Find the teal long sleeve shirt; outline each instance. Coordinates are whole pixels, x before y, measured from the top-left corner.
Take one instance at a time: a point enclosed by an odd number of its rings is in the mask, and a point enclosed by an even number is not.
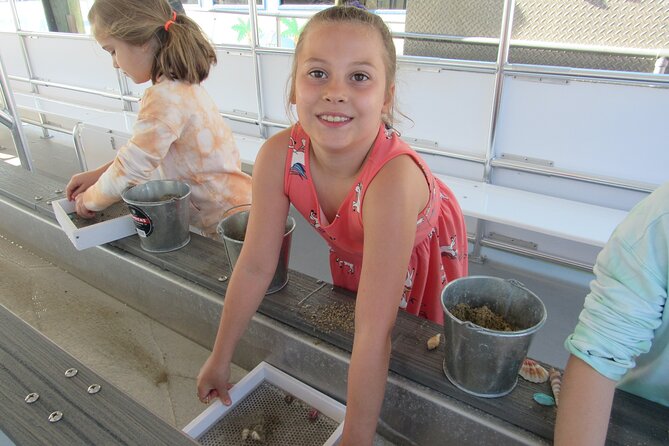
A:
[[[669,407],[669,311],[666,307],[667,303],[669,275],[669,183],[665,183],[633,208],[625,219],[616,229],[603,250],[599,254],[594,268],[595,278],[592,282],[575,330],[565,341],[565,346],[569,352],[587,363],[602,375],[617,382],[621,389]]]

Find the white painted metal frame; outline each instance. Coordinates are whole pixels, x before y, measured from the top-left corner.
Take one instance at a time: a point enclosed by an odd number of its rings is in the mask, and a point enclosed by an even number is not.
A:
[[[316,409],[322,414],[339,423],[338,427],[324,444],[324,446],[332,446],[337,444],[343,432],[343,425],[346,407],[342,404],[265,362],[262,362],[231,388],[229,393],[232,401],[231,406],[225,406],[217,399],[209,407],[183,428],[183,432],[192,438],[197,439],[216,423],[237,406],[249,394],[263,382],[271,383],[282,390]]]
[[[11,89],[9,87],[3,60],[0,55],[0,85],[3,102],[3,110],[0,110],[0,123],[5,126],[10,130],[15,147],[22,167],[29,171],[33,171],[32,157],[24,134],[22,128],[22,123],[19,116]]]

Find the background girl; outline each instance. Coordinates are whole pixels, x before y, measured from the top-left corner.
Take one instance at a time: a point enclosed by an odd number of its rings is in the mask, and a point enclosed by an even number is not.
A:
[[[348,377],[347,406],[343,438],[343,445],[371,445],[383,400],[391,347],[391,336],[398,307],[440,323],[443,318],[439,294],[447,282],[467,274],[467,235],[461,211],[451,191],[433,176],[419,156],[401,140],[391,126],[395,84],[396,53],[389,30],[378,16],[354,7],[333,7],[317,13],[306,25],[297,43],[292,73],[290,103],[295,104],[299,123],[267,140],[254,165],[253,203],[244,245],[228,287],[219,330],[211,356],[202,367],[198,381],[198,395],[203,402],[217,396],[229,405],[230,365],[235,346],[260,303],[274,273],[282,241],[285,222],[291,203],[329,243],[331,269],[334,284],[357,292],[355,311],[355,333]]]
[[[68,199],[76,201],[76,209],[79,216],[90,217],[121,199],[121,194],[127,187],[147,181],[157,168],[161,178],[180,180],[191,185],[191,224],[207,235],[214,235],[225,210],[238,204],[249,203],[251,198],[251,178],[241,171],[241,162],[231,131],[219,113],[216,105],[200,84],[208,75],[212,64],[216,62],[215,51],[196,23],[187,17],[172,11],[166,0],[96,0],[88,15],[95,39],[112,57],[114,67],[119,68],[137,84],[151,80],[153,84],[144,93],[132,137],[126,146],[122,147],[113,161],[96,169],[72,176],[66,190]]]

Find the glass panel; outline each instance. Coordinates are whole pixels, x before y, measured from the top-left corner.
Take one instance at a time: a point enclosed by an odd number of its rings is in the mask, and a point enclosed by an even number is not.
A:
[[[390,9],[398,9],[402,10],[407,8],[407,0],[349,0],[344,2],[344,3],[363,6],[369,10]],[[281,5],[300,5],[304,6],[323,5],[335,5],[335,0],[281,0]]]
[[[16,31],[10,4],[9,4],[8,0],[0,0],[0,31],[8,31],[12,32]]]
[[[198,10],[189,10],[186,14],[197,23],[215,44],[223,44],[250,45],[251,41],[250,28],[250,22],[248,14],[230,13],[220,11],[214,12]]]
[[[334,0],[282,0],[280,5],[334,5]]]
[[[23,1],[15,1],[19,23],[19,28],[22,30],[42,32],[49,31],[42,2],[41,0],[27,0]]]
[[[263,14],[258,17],[258,24],[260,37],[259,42],[260,46],[275,48],[286,48],[293,49],[302,30],[309,19],[304,17],[290,17],[290,11],[299,11],[299,14],[303,14],[304,10],[289,9],[291,10],[282,10],[280,15],[271,14],[267,15]],[[404,14],[389,14],[381,16],[393,32],[404,32]],[[403,47],[403,39],[395,39],[395,44],[398,49],[400,55]],[[310,8],[309,12],[313,14],[317,11]]]
[[[404,44],[404,54],[408,55],[468,60],[495,61],[497,56],[503,8],[504,1],[478,0],[422,0],[408,2],[406,12],[406,32],[438,35],[450,37],[445,41],[431,38],[406,38]]]
[[[653,72],[659,54],[669,55],[669,26],[669,3],[665,0],[651,0],[642,2],[629,0],[589,0],[550,2],[542,0],[517,0],[512,37],[513,44],[509,53],[509,62],[518,63],[638,72]],[[643,51],[629,51],[636,48]]]
[[[248,1],[246,0],[214,0],[213,3],[215,5],[248,5]],[[256,0],[257,5],[262,5],[264,1],[260,0]]]
[[[279,19],[280,41],[280,47],[285,48],[294,48],[301,32],[308,20],[309,19],[305,19],[288,17],[284,17]]]

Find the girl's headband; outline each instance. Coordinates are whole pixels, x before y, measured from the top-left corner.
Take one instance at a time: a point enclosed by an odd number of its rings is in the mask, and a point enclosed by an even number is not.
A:
[[[164,25],[164,27],[165,31],[169,31],[169,27],[176,22],[177,15],[175,11],[172,11],[172,18],[166,21]]]

